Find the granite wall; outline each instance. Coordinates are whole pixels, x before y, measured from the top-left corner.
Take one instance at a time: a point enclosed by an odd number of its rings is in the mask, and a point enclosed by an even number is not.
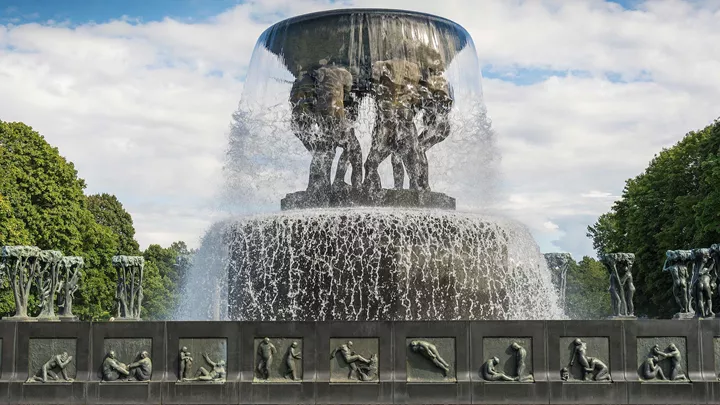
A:
[[[435,404],[720,404],[720,320],[640,320],[636,321],[509,321],[457,322],[119,322],[96,323],[72,322],[0,322],[0,404]],[[146,351],[153,362],[150,381],[103,381],[103,362],[111,349],[119,362],[128,365],[140,359],[139,354]],[[492,358],[492,371],[508,381],[487,381],[482,370]],[[262,363],[264,354],[271,353],[266,376]],[[180,351],[184,346],[191,361],[180,362]],[[181,365],[186,367],[186,380],[181,378]],[[648,369],[658,378],[649,379]],[[71,357],[63,368],[58,365]],[[580,365],[582,357],[589,367]]]

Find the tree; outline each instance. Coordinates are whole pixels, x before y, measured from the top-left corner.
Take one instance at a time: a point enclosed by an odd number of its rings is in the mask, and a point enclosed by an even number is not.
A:
[[[145,289],[148,298],[143,306],[146,319],[168,319],[173,309],[177,306],[181,286],[191,262],[188,258],[193,252],[189,250],[185,242],[179,241],[171,244],[167,249],[155,244],[150,245],[143,253],[146,263],[146,283]]]
[[[75,294],[74,313],[84,320],[109,319],[115,311],[116,273],[110,260],[115,254],[140,255],[139,247],[134,238],[135,231],[132,218],[117,198],[112,194],[84,195],[85,182],[78,176],[73,164],[64,159],[41,135],[23,123],[9,123],[0,121],[0,245],[35,245],[42,249],[60,250],[66,255],[83,256],[85,264],[79,291]],[[179,286],[189,265],[187,258],[191,253],[184,242],[175,242],[168,249],[153,244],[142,254],[146,258],[143,317],[149,319],[167,319],[177,301]],[[0,289],[0,316],[11,315],[14,311],[12,292],[6,282]]]
[[[87,201],[84,194],[85,182],[79,178],[73,164],[65,160],[54,147],[48,144],[44,137],[25,124],[17,122],[11,123],[0,121],[0,193],[3,197],[1,205],[10,208],[10,214],[0,214],[0,227],[4,235],[11,235],[8,243],[35,245],[42,249],[57,249],[68,255],[84,256],[86,265],[83,276],[83,285],[77,297],[77,314],[84,320],[102,319],[106,314],[105,309],[112,305],[114,290],[110,277],[113,273],[109,260],[117,249],[118,240],[111,230],[97,223],[87,207]],[[2,307],[3,315],[8,315],[7,309]],[[6,209],[0,208],[3,213]]]
[[[701,248],[720,242],[720,152],[720,120],[700,131],[688,133],[680,142],[656,155],[643,173],[627,181],[621,199],[614,204],[610,212],[602,215],[594,225],[588,227],[588,236],[593,239],[593,244],[598,253],[625,252],[635,253],[636,261],[633,271],[636,286],[635,303],[636,313],[656,317],[671,317],[678,309],[672,296],[672,281],[670,275],[662,271],[666,250]]]
[[[139,243],[134,239],[135,231],[131,215],[126,211],[120,201],[113,195],[104,193],[89,196],[87,197],[88,207],[93,214],[97,223],[111,229],[118,238],[119,245],[117,254],[124,255],[140,255]]]
[[[619,250],[624,236],[620,232],[617,222],[617,216],[607,213],[600,216],[597,221],[593,226],[588,226],[588,231],[587,236],[593,240],[593,248],[598,252],[614,252]]]
[[[8,200],[0,193],[0,246],[15,245],[25,245],[29,243],[29,235],[22,222],[15,218],[12,208]]]
[[[572,319],[599,319],[604,318],[610,315],[610,297],[608,293],[608,274],[604,266],[598,261],[585,255],[581,261],[577,262],[571,261],[567,273],[566,296],[566,313]]]

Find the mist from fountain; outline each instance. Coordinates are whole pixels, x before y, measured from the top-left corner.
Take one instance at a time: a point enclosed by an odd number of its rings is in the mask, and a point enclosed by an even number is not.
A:
[[[214,225],[206,234],[189,275],[175,319],[183,320],[225,319],[240,320],[322,320],[557,319],[563,317],[545,260],[525,225],[490,214],[498,195],[500,152],[483,101],[479,63],[471,37],[458,25],[440,18],[417,13],[380,10],[351,10],[326,16],[300,17],[276,24],[262,35],[253,53],[239,107],[233,117],[225,169],[225,185],[222,199],[229,218]],[[302,66],[293,71],[291,61],[302,61],[303,51],[314,53],[312,59],[331,48],[320,45],[304,47],[287,34],[302,18],[310,33],[322,38],[347,37],[337,54],[328,51],[332,60],[357,75],[367,65],[383,59],[423,60],[417,51],[379,38],[403,35],[437,50],[446,66],[443,75],[452,89],[454,103],[449,114],[450,136],[427,151],[432,190],[457,197],[458,212],[426,209],[352,207],[276,212],[283,195],[306,187],[310,155],[292,130],[293,118],[288,96]],[[352,124],[365,157],[371,148],[377,111],[370,96],[358,100],[358,113]],[[389,159],[380,165],[382,184],[392,184],[393,175]],[[414,118],[419,132],[423,130],[422,114]],[[335,156],[333,172],[339,162]]]

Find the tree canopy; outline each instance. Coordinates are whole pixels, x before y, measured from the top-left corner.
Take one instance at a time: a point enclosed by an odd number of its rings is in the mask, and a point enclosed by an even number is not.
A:
[[[662,271],[666,250],[703,248],[720,242],[720,157],[720,121],[716,121],[700,131],[689,133],[673,147],[663,150],[655,156],[643,173],[627,181],[621,197],[613,206],[609,212],[601,215],[596,223],[588,227],[588,237],[592,238],[594,247],[598,253],[625,252],[635,253],[636,257],[633,273],[636,287],[635,302],[636,313],[653,317],[670,317],[679,310],[672,295],[672,280],[669,274]]]
[[[103,193],[101,194],[91,195],[87,197],[88,205],[89,210],[92,212],[97,223],[111,229],[118,238],[118,250],[117,254],[124,255],[138,255],[140,252],[138,243],[135,239],[135,231],[131,215],[125,210],[121,202],[114,195]]]
[[[579,262],[571,261],[567,272],[565,313],[572,319],[600,319],[605,318],[611,314],[610,301],[610,296],[608,293],[608,274],[603,264],[592,258],[585,256]]]
[[[111,263],[112,256],[117,254],[136,255],[141,254],[135,235],[132,218],[117,198],[112,194],[84,195],[85,181],[78,176],[73,164],[69,162],[37,132],[23,123],[0,121],[0,245],[33,245],[43,249],[57,249],[68,255],[82,256],[85,262],[80,289],[75,296],[74,313],[84,320],[108,319],[115,310],[116,273]],[[167,264],[177,258],[166,252],[164,256],[152,253],[162,247],[150,248],[150,254],[144,254],[147,263],[143,317],[150,319],[163,319],[174,305],[182,271]],[[15,312],[10,286],[5,282],[0,288],[0,316],[6,316]],[[176,242],[169,248],[188,255],[187,248],[183,242]]]
[[[143,253],[146,263],[146,283],[147,299],[144,306],[150,315],[147,319],[167,319],[171,317],[180,297],[180,288],[184,280],[185,275],[191,263],[187,259],[192,253],[182,241],[172,243],[167,249],[155,244],[150,245]]]

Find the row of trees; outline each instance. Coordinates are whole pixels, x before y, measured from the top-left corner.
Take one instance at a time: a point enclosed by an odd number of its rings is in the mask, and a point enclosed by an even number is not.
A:
[[[140,252],[131,216],[115,196],[110,194],[84,195],[85,181],[78,177],[73,164],[65,159],[38,133],[24,123],[0,121],[0,245],[33,245],[43,249],[57,249],[68,255],[82,256],[85,260],[82,284],[77,294],[73,312],[83,320],[103,320],[112,316],[115,305],[116,276],[110,260],[113,255],[142,255],[146,260],[143,313],[144,319],[168,319],[179,296],[179,290],[189,266],[188,258],[191,253],[184,242],[176,242],[166,248],[152,244],[144,251]],[[12,293],[6,279],[0,289],[0,316],[12,315],[14,308]]]
[[[633,271],[636,289],[635,300],[636,313],[650,317],[670,317],[679,310],[672,295],[672,281],[670,275],[662,271],[666,250],[701,248],[720,242],[720,121],[716,121],[700,131],[689,133],[673,147],[664,150],[654,157],[645,171],[637,177],[627,180],[621,197],[612,207],[610,211],[600,216],[596,223],[588,227],[588,234],[597,253],[624,252],[636,253],[636,261]]]

